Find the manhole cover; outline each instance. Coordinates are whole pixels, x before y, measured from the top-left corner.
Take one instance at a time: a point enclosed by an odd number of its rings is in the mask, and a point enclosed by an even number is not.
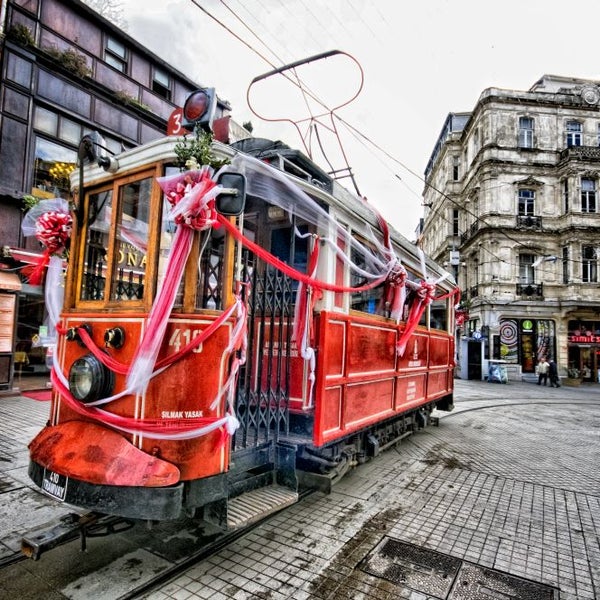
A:
[[[442,600],[446,598],[463,561],[453,557],[389,538],[385,538],[364,561],[361,567],[363,571],[392,582],[429,595]]]
[[[463,563],[449,599],[454,600],[553,600],[557,597],[555,588],[482,567],[467,563]]]
[[[556,588],[473,564],[435,551],[426,549],[390,538],[384,538],[364,560],[359,567],[366,573],[387,580],[400,587],[425,594],[432,600],[558,600],[558,592]]]

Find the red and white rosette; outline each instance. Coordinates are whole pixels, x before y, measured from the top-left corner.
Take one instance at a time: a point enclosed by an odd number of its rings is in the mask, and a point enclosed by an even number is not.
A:
[[[61,259],[66,258],[73,222],[70,212],[68,202],[60,197],[41,201],[27,212],[22,223],[23,234],[27,237],[35,236],[44,247],[42,259],[37,265],[29,277],[29,284],[34,285],[40,285],[43,279],[44,273],[52,255]]]
[[[68,241],[70,237],[72,228],[72,216],[67,212],[54,210],[50,210],[42,214],[36,221],[36,237],[44,246],[49,254],[63,254],[67,247]]]

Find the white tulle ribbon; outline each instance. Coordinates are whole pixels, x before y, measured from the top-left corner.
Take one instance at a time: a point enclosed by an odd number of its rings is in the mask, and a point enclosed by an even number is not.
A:
[[[46,277],[46,282],[44,291],[45,297],[46,308],[48,312],[48,332],[51,344],[56,344],[57,332],[56,328],[60,320],[60,313],[62,309],[64,301],[64,270],[63,259],[58,256],[51,256],[49,262]]]
[[[435,297],[436,286],[444,280],[449,274],[447,273],[435,280],[428,279],[425,261],[425,256],[421,248],[418,248],[423,279],[420,283],[412,282],[406,279],[406,285],[416,292],[415,299],[410,307],[410,311],[406,323],[405,327],[397,343],[396,350],[398,356],[403,356],[408,342],[418,325],[423,312]]]
[[[175,178],[186,177],[192,181],[186,185],[179,183],[180,188],[167,192],[170,178],[163,178],[160,183],[173,207],[168,216],[178,224],[165,269],[166,275],[151,309],[142,338],[135,355],[127,378],[126,387],[140,394],[144,393],[151,378],[168,322],[191,249],[196,229],[210,229],[214,223],[211,219],[213,209],[210,203],[221,190],[210,178],[212,171],[207,166],[199,171],[181,175]]]

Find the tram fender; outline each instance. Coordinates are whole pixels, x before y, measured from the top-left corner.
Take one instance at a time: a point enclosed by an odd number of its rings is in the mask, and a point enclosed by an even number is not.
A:
[[[150,455],[137,448],[120,434],[103,426],[88,422],[74,420],[44,428],[29,445],[31,459],[45,468],[63,475],[93,484],[102,485],[150,487],[163,487],[178,483],[180,479],[179,469],[174,465],[155,456]]]

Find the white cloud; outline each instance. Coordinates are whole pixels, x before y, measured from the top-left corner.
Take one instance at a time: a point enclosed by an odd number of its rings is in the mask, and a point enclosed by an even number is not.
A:
[[[357,142],[344,128],[339,129],[360,189],[397,229],[411,239],[422,212],[420,197],[424,184],[402,166],[422,175],[447,113],[471,110],[485,87],[527,89],[544,73],[597,78],[596,40],[594,35],[574,35],[567,17],[576,13],[581,24],[598,21],[600,4],[583,0],[571,0],[566,14],[563,3],[534,0],[506,0],[501,3],[488,3],[475,0],[430,0],[423,2],[372,0],[196,0],[202,6],[276,66],[335,48],[351,53],[364,68],[365,86],[359,98],[350,106],[341,109],[339,115],[392,155],[400,164]],[[130,34],[198,83],[215,87],[220,97],[231,102],[237,122],[252,120],[257,136],[280,138],[293,147],[302,147],[292,127],[274,128],[258,121],[246,105],[246,91],[251,79],[273,68],[197,7],[191,0],[122,0]],[[312,86],[319,95],[348,88],[348,79],[339,69]],[[279,95],[271,97],[274,103],[283,104]]]

